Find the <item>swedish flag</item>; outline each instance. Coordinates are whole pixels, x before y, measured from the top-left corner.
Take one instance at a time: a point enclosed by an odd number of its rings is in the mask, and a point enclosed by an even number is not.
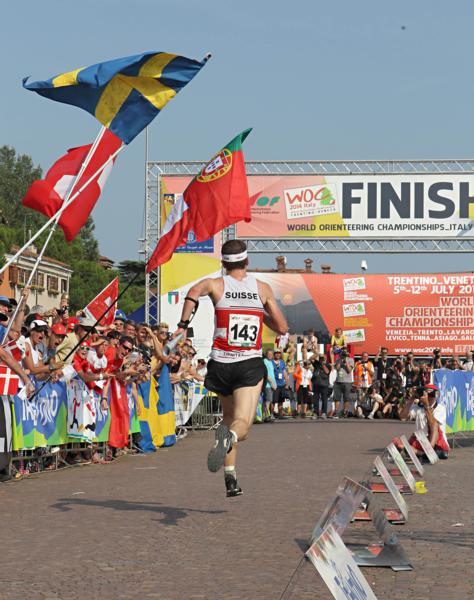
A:
[[[197,74],[207,61],[207,56],[202,62],[173,54],[161,52],[148,52],[143,54],[117,59],[74,70],[57,76],[45,81],[27,83],[27,77],[23,81],[24,87],[50,99],[82,108],[94,116],[125,143],[132,141],[154,118],[173,97]]]
[[[139,418],[141,434],[140,447],[144,452],[154,452],[158,447],[167,446],[171,446],[176,443],[174,402],[173,393],[170,381],[168,367],[164,365],[160,374],[158,381],[152,376],[152,380],[138,385],[139,392],[140,414]]]

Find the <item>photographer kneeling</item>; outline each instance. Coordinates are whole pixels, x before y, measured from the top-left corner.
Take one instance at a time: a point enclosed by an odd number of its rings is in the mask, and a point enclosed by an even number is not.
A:
[[[409,417],[416,421],[416,431],[423,431],[440,459],[447,459],[449,454],[449,447],[446,436],[446,409],[444,405],[437,403],[438,388],[433,384],[427,384],[417,392],[417,397],[413,400],[408,400],[405,404],[399,411],[400,420],[405,420]],[[424,456],[423,449],[414,435],[412,435],[409,441],[419,455]]]

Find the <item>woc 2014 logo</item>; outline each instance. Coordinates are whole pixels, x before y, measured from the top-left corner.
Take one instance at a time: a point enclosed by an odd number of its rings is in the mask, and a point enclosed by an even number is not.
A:
[[[202,169],[201,173],[197,177],[198,182],[206,183],[215,180],[225,175],[232,167],[232,153],[228,148],[224,148]]]
[[[317,185],[309,185],[304,187],[288,189],[284,189],[284,194],[287,216],[288,219],[297,219],[334,213],[338,213],[337,203],[336,186],[333,184],[321,184]]]

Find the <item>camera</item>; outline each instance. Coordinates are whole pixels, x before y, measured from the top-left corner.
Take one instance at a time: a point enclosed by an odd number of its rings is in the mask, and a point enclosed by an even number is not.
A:
[[[138,350],[143,360],[147,365],[151,365],[152,353],[152,349],[145,345],[140,345]]]
[[[343,359],[347,358],[348,354],[346,350],[342,350],[340,353],[341,360],[342,359]]]
[[[421,387],[417,387],[415,393],[415,398],[420,398],[424,395],[425,389],[424,391],[424,387],[420,386]]]
[[[57,313],[59,316],[63,316],[65,313],[69,311],[69,307],[67,306],[65,306],[57,309]]]
[[[441,354],[441,350],[439,348],[435,348],[433,351],[433,353],[435,356],[439,356]]]

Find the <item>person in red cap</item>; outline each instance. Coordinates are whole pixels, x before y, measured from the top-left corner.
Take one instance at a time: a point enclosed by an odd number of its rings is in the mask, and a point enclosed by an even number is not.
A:
[[[74,332],[75,326],[78,324],[79,320],[77,317],[69,317],[67,320],[67,331],[70,332]]]
[[[404,407],[400,410],[399,415],[402,420],[409,418],[416,421],[416,430],[424,432],[440,459],[447,459],[449,454],[449,447],[446,435],[446,409],[444,405],[437,402],[439,390],[435,384],[428,383],[420,391],[417,398],[407,401]],[[424,457],[424,452],[415,435],[412,435],[409,441],[419,455]]]

